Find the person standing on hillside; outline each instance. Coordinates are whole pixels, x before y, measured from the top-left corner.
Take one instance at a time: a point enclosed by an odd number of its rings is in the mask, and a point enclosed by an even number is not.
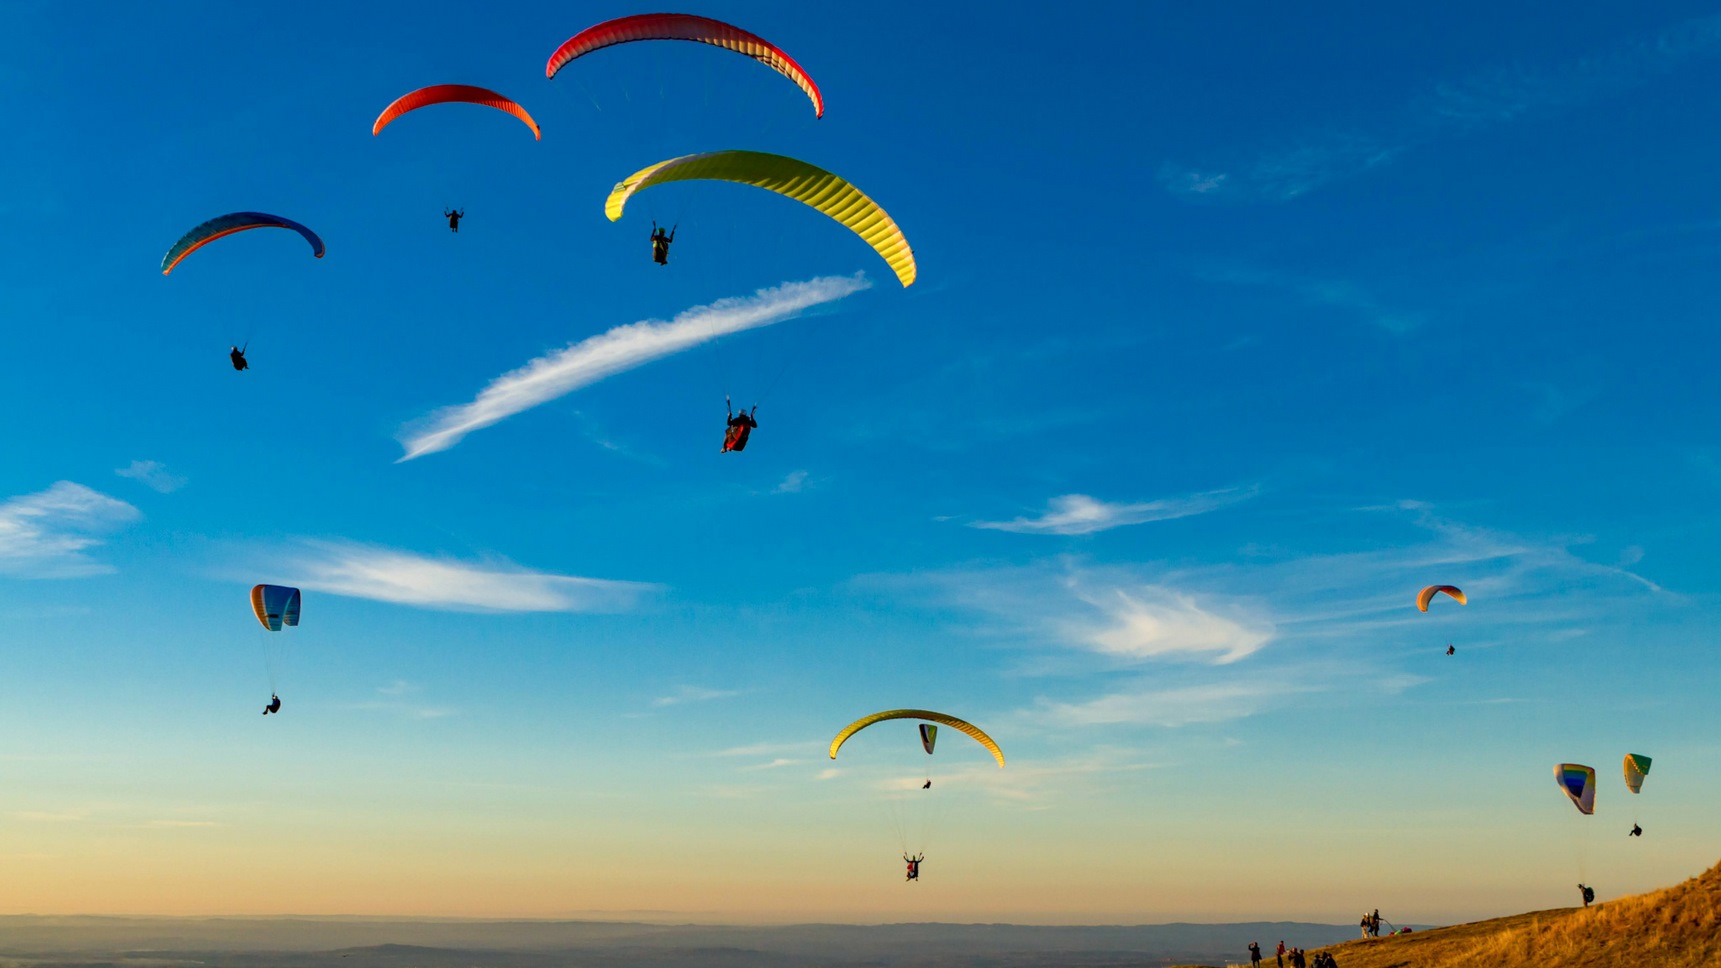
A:
[[[1252,942],[1247,946],[1251,956],[1251,962],[1252,968],[1259,968],[1262,960],[1261,951],[1258,942]]]
[[[1286,947],[1282,939],[1277,943],[1276,954],[1276,959],[1278,968],[1284,968],[1284,964]]]
[[[1579,883],[1578,887],[1581,893],[1584,907],[1587,908],[1594,900],[1595,895],[1593,887],[1587,886]]]

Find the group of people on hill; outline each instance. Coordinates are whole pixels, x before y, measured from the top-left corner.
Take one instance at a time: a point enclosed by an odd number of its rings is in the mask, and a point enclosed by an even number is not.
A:
[[[1376,908],[1372,913],[1365,913],[1359,924],[1364,938],[1379,938],[1382,920],[1379,912]]]
[[[1323,951],[1315,954],[1311,960],[1302,948],[1288,948],[1282,940],[1278,943],[1275,955],[1278,968],[1325,968],[1337,968],[1336,961],[1331,954]],[[1248,947],[1251,957],[1252,968],[1259,968],[1262,962],[1261,951],[1258,942],[1251,942]]]

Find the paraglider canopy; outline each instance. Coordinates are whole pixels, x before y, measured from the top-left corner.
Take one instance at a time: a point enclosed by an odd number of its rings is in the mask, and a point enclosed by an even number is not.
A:
[[[405,94],[386,107],[373,124],[373,136],[378,135],[391,122],[402,115],[426,106],[449,103],[469,103],[494,108],[512,115],[528,126],[540,141],[541,132],[537,123],[521,105],[497,92],[477,86],[458,84],[441,84],[425,87]]]
[[[239,212],[217,217],[195,227],[178,240],[164,257],[161,268],[163,275],[167,275],[187,256],[201,247],[226,236],[247,230],[269,227],[289,229],[302,235],[311,246],[314,256],[321,259],[327,251],[322,240],[306,226],[287,218],[258,212]]]
[[[934,754],[938,726],[928,723],[920,723],[918,728],[922,745],[928,755]]]
[[[1554,774],[1557,782],[1562,790],[1583,815],[1593,815],[1596,789],[1596,774],[1593,768],[1577,764],[1564,763],[1554,766]]]
[[[266,630],[278,632],[285,626],[297,626],[300,620],[301,594],[298,588],[260,583],[251,590],[251,601],[255,616]]]
[[[619,220],[630,198],[651,186],[686,180],[718,180],[754,186],[804,203],[848,228],[863,239],[887,262],[905,288],[915,282],[917,269],[912,249],[897,224],[879,205],[847,181],[830,172],[794,158],[754,151],[730,150],[690,155],[663,161],[640,170],[615,185],[605,204],[605,215],[612,221]]]
[[[1004,756],[998,746],[986,733],[966,721],[938,712],[916,709],[900,709],[880,712],[861,718],[840,731],[833,740],[829,752],[830,758],[835,759],[840,748],[854,734],[867,727],[879,722],[900,719],[918,719],[949,726],[970,736],[991,752],[1001,769],[1005,766]],[[931,752],[930,743],[926,748]]]
[[[1643,782],[1650,769],[1652,761],[1650,757],[1639,754],[1628,754],[1624,757],[1623,768],[1625,781],[1631,793],[1636,794],[1640,793]]]
[[[812,79],[786,52],[758,36],[727,23],[696,15],[659,13],[628,16],[604,22],[586,29],[562,44],[551,56],[546,66],[546,78],[552,78],[571,61],[590,52],[621,43],[650,40],[680,40],[707,44],[746,55],[771,68],[800,87],[813,103],[817,116],[822,117],[824,107],[821,93]]]
[[[1456,586],[1448,585],[1432,585],[1420,590],[1417,599],[1417,606],[1420,612],[1427,612],[1431,601],[1436,594],[1443,593],[1452,598],[1462,605],[1467,604],[1467,599],[1464,592]]]

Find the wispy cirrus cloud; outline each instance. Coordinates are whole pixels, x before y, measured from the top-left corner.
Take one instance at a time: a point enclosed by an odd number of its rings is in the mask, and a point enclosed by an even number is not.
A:
[[[14,817],[20,821],[36,823],[68,823],[81,822],[89,819],[92,811],[88,809],[78,808],[59,811],[18,811],[13,813]]]
[[[1219,269],[1206,269],[1198,272],[1197,277],[1207,282],[1238,286],[1251,286],[1288,293],[1309,306],[1334,309],[1363,320],[1393,334],[1403,335],[1417,330],[1428,322],[1428,314],[1392,304],[1371,289],[1350,281],[1306,277],[1291,273],[1236,267]]]
[[[1272,623],[1256,615],[1226,615],[1200,604],[1195,596],[1160,585],[1087,587],[1073,579],[1070,584],[1077,598],[1092,607],[1099,620],[1079,621],[1067,631],[1071,640],[1105,654],[1128,659],[1146,659],[1180,655],[1211,655],[1216,664],[1229,664],[1254,653],[1272,639],[1275,631]]]
[[[1132,503],[1110,503],[1079,493],[1052,498],[1045,513],[1035,518],[1019,517],[1010,521],[979,521],[970,523],[969,527],[1026,534],[1083,535],[1126,526],[1198,515],[1247,499],[1256,493],[1256,489],[1228,488],[1179,497]]]
[[[368,711],[388,713],[411,719],[437,719],[456,715],[456,710],[446,707],[428,706],[410,699],[423,690],[418,685],[399,678],[374,689],[378,699],[351,704],[349,708]]]
[[[608,377],[729,335],[789,320],[810,309],[840,300],[872,285],[862,274],[846,277],[822,277],[760,290],[750,297],[728,298],[684,311],[669,321],[646,320],[620,326],[536,359],[493,380],[469,403],[442,408],[404,427],[399,438],[405,450],[400,462],[455,447],[466,435]]]
[[[1095,567],[1071,558],[1025,566],[954,571],[913,577],[916,591],[929,591],[938,602],[988,618],[1007,633],[1128,663],[1169,659],[1192,660],[1224,665],[1250,656],[1272,640],[1276,632],[1272,617],[1253,600],[1217,591],[1179,588],[1165,576],[1153,576],[1124,566]]]
[[[97,535],[138,519],[141,513],[131,505],[74,482],[60,481],[43,491],[11,498],[0,503],[0,574],[29,578],[73,578],[114,572],[114,567],[91,559],[84,551],[103,542]]]
[[[121,477],[134,480],[160,493],[170,493],[184,486],[188,482],[185,477],[171,473],[162,463],[152,460],[134,460],[127,467],[116,469],[115,474]]]
[[[726,748],[711,755],[722,757],[742,757],[775,756],[785,753],[795,753],[804,755],[822,751],[825,747],[825,741],[815,739],[799,742],[765,742]]]
[[[1251,716],[1288,701],[1305,690],[1288,689],[1282,681],[1247,680],[1209,683],[1171,688],[1133,688],[1077,702],[1038,701],[1038,710],[1058,725],[1079,726],[1124,724],[1157,726],[1173,728],[1193,724],[1222,722]]]
[[[660,585],[557,574],[530,570],[501,559],[466,561],[348,542],[306,541],[297,550],[279,554],[273,564],[291,584],[337,595],[438,610],[490,612],[620,612],[634,607],[642,598],[663,590]]]
[[[694,702],[700,702],[732,697],[741,694],[735,690],[712,689],[703,687],[683,685],[667,695],[655,698],[651,701],[651,705],[658,708]]]
[[[140,829],[195,829],[210,828],[222,826],[219,822],[207,820],[192,820],[156,819],[133,825]]]
[[[1507,123],[1529,115],[1561,110],[1623,92],[1671,72],[1695,60],[1721,53],[1721,15],[1688,20],[1659,32],[1628,41],[1608,52],[1544,69],[1505,65],[1439,83],[1367,129],[1332,129],[1311,132],[1293,143],[1264,151],[1248,162],[1192,167],[1168,162],[1159,170],[1159,181],[1171,193],[1185,198],[1242,201],[1290,201],[1329,183],[1368,172],[1423,144]]]
[[[1015,672],[1043,679],[1045,692],[1016,714],[1025,728],[1178,727],[1218,723],[1269,713],[1315,695],[1366,702],[1425,683],[1428,662],[1455,628],[1465,631],[1460,650],[1608,640],[1607,631],[1626,633],[1647,610],[1661,611],[1682,599],[1628,568],[1647,553],[1637,547],[1593,561],[1580,554],[1584,536],[1530,536],[1458,521],[1419,501],[1398,501],[1381,507],[1309,509],[1310,519],[1331,516],[1335,534],[1353,534],[1358,516],[1369,518],[1370,548],[1358,551],[1297,552],[1248,546],[1211,564],[1096,563],[1068,556],[1025,565],[969,568],[862,580],[886,584],[895,596],[922,595],[933,608],[952,610],[963,629],[1022,649]],[[1423,615],[1413,607],[1416,589],[1438,581],[1465,587],[1472,605]]]

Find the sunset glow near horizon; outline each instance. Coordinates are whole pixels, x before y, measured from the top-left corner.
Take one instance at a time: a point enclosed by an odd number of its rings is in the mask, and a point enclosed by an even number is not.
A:
[[[583,27],[658,5],[582,9],[531,0],[477,17],[470,4],[306,4],[273,11],[206,2],[89,11],[32,1],[0,8],[11,49],[0,71],[5,151],[0,497],[0,914],[371,915],[708,921],[1351,922],[1365,908],[1420,925],[1574,904],[1579,879],[1607,898],[1675,883],[1721,857],[1716,575],[1721,411],[1716,385],[1721,143],[1715,137],[1721,17],[1698,3],[1625,11],[1597,4],[1180,8],[1169,4],[839,7],[725,0],[692,11],[749,28],[792,54],[824,94],[823,119],[787,78],[726,50],[677,42],[598,50],[545,79],[544,59]],[[602,207],[615,182],[659,160],[722,148],[788,154],[840,174],[887,210],[913,246],[920,276],[906,289],[868,244],[816,211],[752,188],[701,181],[648,188],[612,224]],[[948,711],[983,727],[1008,755],[1005,769],[955,729],[941,732],[930,775],[911,722],[874,725],[829,759],[830,737],[860,715],[899,706]],[[328,246],[319,260],[292,231],[241,232],[195,251],[163,279],[161,254],[198,222],[240,210],[276,213],[311,226]],[[543,130],[472,104],[425,107],[371,135],[377,113],[408,90],[440,82],[484,85],[520,102]],[[246,599],[258,581],[303,587],[303,625],[266,634]],[[937,803],[921,881],[905,884],[894,810]],[[1597,814],[1580,817],[1549,777],[1560,761],[1598,770]],[[760,422],[745,453],[720,455],[726,392]],[[649,261],[651,221],[678,226],[669,266]],[[1640,796],[1619,777],[1628,752],[1655,760]],[[1417,612],[1417,589],[1439,582],[1468,593]]]

